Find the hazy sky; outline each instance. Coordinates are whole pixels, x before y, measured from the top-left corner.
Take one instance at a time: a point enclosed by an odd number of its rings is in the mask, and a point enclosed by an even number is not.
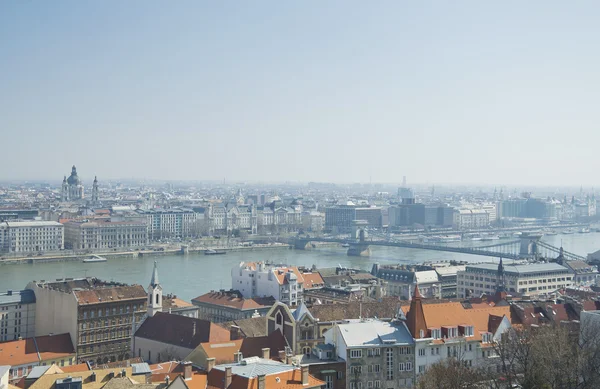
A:
[[[599,181],[600,1],[550,1],[250,1],[17,1],[0,1],[0,179],[61,179],[75,163],[84,182],[104,178],[155,178],[159,179],[366,182],[399,182],[404,174],[410,182],[451,183],[596,185]]]

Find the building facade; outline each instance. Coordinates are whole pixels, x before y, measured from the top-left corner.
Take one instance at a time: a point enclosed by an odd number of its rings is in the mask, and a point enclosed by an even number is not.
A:
[[[274,201],[258,209],[258,234],[273,234],[295,232],[303,228],[302,207],[301,205],[286,206],[285,207],[281,201]]]
[[[204,221],[209,235],[220,234],[230,235],[235,231],[246,231],[251,234],[256,234],[258,229],[258,220],[256,207],[253,205],[246,205],[234,203],[210,205],[205,208]]]
[[[457,272],[457,298],[467,298],[473,296],[477,297],[483,294],[492,295],[501,287],[508,292],[516,292],[522,295],[533,297],[547,296],[560,289],[569,287],[573,285],[574,275],[569,269],[556,263],[513,265],[503,265],[501,260],[500,264],[487,264],[467,265],[464,271]]]
[[[426,298],[441,298],[442,287],[437,272],[432,268],[428,266],[418,265],[414,266],[398,265],[385,265],[373,264],[371,274],[387,282],[387,295],[392,296],[397,296],[405,300],[410,300],[412,297],[412,292],[417,284]]]
[[[168,238],[180,238],[193,237],[198,235],[201,228],[198,224],[199,215],[190,209],[178,208],[170,208],[168,209],[137,210],[138,214],[146,218],[146,223],[148,231],[148,239],[153,240]]]
[[[129,285],[112,282],[106,282],[93,278],[83,278],[81,279],[66,279],[55,282],[35,281],[29,283],[26,289],[32,290],[36,297],[36,317],[44,320],[36,320],[36,334],[69,333],[76,350],[78,363],[85,362],[104,363],[131,358],[132,329],[141,322],[146,313],[147,293],[141,285]]]
[[[29,338],[35,336],[36,302],[34,293],[30,290],[14,291],[10,290],[0,294],[0,342],[4,341],[17,340],[20,338]]]
[[[490,222],[490,214],[483,209],[462,209],[454,212],[454,228],[459,229],[472,229],[483,228],[489,226]]]
[[[297,267],[290,267],[283,265],[274,265],[262,262],[242,262],[231,270],[232,282],[232,289],[237,290],[241,293],[244,298],[261,297],[272,297],[279,301],[292,306],[298,305],[303,302],[304,280],[302,274]]]
[[[146,224],[142,222],[132,222],[86,221],[72,221],[64,224],[65,234],[65,248],[77,250],[96,250],[118,248],[125,248],[142,247],[148,245],[148,229]]]
[[[338,324],[325,333],[325,343],[334,345],[338,357],[346,361],[346,376],[347,388],[414,388],[415,378],[414,365],[415,343],[405,323],[399,320],[388,322],[373,319],[350,323]]]
[[[0,252],[19,253],[31,253],[53,251],[58,251],[64,248],[64,226],[58,222],[44,221],[7,221],[0,224]]]
[[[325,228],[331,230],[335,228],[341,232],[350,232],[354,226],[353,221],[358,220],[363,220],[367,222],[367,227],[376,228],[381,228],[383,225],[383,219],[382,208],[374,206],[370,207],[351,205],[335,205],[337,206],[327,207],[325,211]]]

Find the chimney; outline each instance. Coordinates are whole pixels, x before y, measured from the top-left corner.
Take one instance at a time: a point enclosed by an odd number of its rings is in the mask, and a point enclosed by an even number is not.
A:
[[[308,381],[309,369],[308,365],[301,365],[301,369],[302,385],[308,385]]]
[[[279,360],[283,363],[285,363],[286,358],[286,354],[285,350],[279,350],[278,354]]]
[[[232,370],[231,366],[227,366],[225,369],[225,374],[224,389],[228,389],[231,384],[232,380]]]
[[[241,332],[239,326],[232,325],[230,329],[230,340],[237,340],[241,338]]]
[[[165,384],[168,386],[170,382],[170,379],[168,375],[166,375],[165,380]]]
[[[270,359],[270,348],[262,348],[262,358],[265,359]]]
[[[216,362],[216,358],[212,357],[214,358],[207,358],[206,361],[206,371],[209,372],[214,368]]]
[[[262,375],[258,375],[258,389],[266,389],[265,380],[265,376],[263,373]]]
[[[238,351],[234,353],[234,362],[236,363],[240,363],[243,358],[242,353]]]
[[[94,372],[93,371],[89,378],[90,382],[96,382],[96,373]]]
[[[127,375],[127,373],[125,369],[122,369],[121,373],[121,377],[126,377]]]
[[[184,361],[182,363],[184,367],[184,379],[187,380],[191,380],[192,378],[192,363],[189,361]]]

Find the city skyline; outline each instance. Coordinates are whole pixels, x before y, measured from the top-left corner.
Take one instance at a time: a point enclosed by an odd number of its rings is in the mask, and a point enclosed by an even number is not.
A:
[[[504,183],[508,185],[564,185],[592,187],[597,183],[593,163],[600,134],[595,129],[594,92],[600,81],[596,71],[600,58],[592,48],[600,35],[595,20],[599,5],[592,2],[575,7],[560,2],[483,4],[467,3],[462,7],[440,3],[409,5],[387,2],[371,4],[326,3],[236,5],[183,2],[165,8],[155,1],[114,4],[17,2],[0,4],[0,42],[5,60],[0,63],[0,116],[5,160],[18,161],[0,170],[0,180],[48,180],[75,162],[89,178],[147,177],[151,179],[274,182],[398,182],[403,174],[427,183]]]

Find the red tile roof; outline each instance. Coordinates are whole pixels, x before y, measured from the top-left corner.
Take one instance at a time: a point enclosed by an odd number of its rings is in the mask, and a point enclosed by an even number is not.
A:
[[[212,304],[241,310],[258,309],[272,306],[275,302],[274,297],[260,298],[245,298],[237,291],[213,291],[197,297],[192,300],[194,302]]]
[[[69,334],[61,334],[59,335],[51,335],[6,342],[0,343],[0,365],[10,365],[15,366],[27,364],[38,363],[37,362],[74,356],[75,351]]]

